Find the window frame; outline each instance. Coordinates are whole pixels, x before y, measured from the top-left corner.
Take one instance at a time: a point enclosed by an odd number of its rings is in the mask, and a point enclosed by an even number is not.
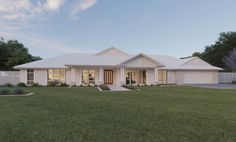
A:
[[[32,85],[34,82],[34,69],[27,69],[27,85]],[[32,78],[31,79],[31,77],[32,77]]]
[[[162,70],[158,70],[158,82],[161,84],[167,84],[167,70],[163,69]]]
[[[96,84],[96,70],[94,69],[83,69],[81,72],[81,80],[82,84],[87,84],[85,85],[89,84],[87,85],[92,84]]]
[[[57,69],[48,69],[47,72],[47,81],[50,82],[54,81],[58,81],[58,83],[65,83],[66,81],[66,69],[59,69],[55,68]]]

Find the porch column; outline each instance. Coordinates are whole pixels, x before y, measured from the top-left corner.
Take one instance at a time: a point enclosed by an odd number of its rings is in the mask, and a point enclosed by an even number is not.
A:
[[[155,68],[155,83],[158,83],[159,79],[158,78],[158,68]]]
[[[99,85],[104,84],[104,69],[103,68],[99,68]]]
[[[71,85],[76,85],[76,77],[75,68],[71,68]]]
[[[120,70],[120,77],[121,85],[125,84],[125,71],[124,67],[121,67]]]

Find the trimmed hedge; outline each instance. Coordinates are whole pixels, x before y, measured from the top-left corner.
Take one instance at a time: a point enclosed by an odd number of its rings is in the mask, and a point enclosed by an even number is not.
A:
[[[61,87],[69,87],[69,85],[65,83],[61,83],[60,86]]]
[[[27,85],[25,83],[21,82],[17,84],[17,87],[27,87]]]
[[[133,90],[137,90],[137,88],[133,86],[125,85],[123,85],[121,86],[127,89]]]
[[[13,87],[15,86],[10,83],[7,83],[2,86],[7,87]]]
[[[0,90],[0,95],[8,95],[10,92],[10,90],[6,88],[4,88]]]
[[[102,90],[110,90],[110,89],[107,85],[103,84],[99,86]]]
[[[42,86],[37,83],[34,83],[30,86],[33,87],[40,87]]]
[[[13,93],[17,95],[21,95],[24,94],[25,91],[21,88],[15,88],[13,91]]]

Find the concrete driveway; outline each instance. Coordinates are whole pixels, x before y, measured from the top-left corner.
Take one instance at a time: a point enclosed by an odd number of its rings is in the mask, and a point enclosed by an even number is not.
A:
[[[191,85],[187,85],[189,86],[198,87],[205,88],[220,89],[236,89],[236,84],[195,84]]]

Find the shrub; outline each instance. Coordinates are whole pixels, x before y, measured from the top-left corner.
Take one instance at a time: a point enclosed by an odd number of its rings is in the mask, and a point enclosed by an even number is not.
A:
[[[137,88],[133,86],[125,85],[121,86],[127,89],[133,90],[137,90]]]
[[[30,86],[33,87],[40,87],[42,86],[37,83],[34,83]]]
[[[233,83],[231,84],[236,84],[236,80],[235,80],[231,82]]]
[[[21,88],[16,88],[13,90],[14,94],[15,94],[19,95],[24,94],[24,90]]]
[[[8,90],[10,89],[4,88],[0,90],[0,95],[8,95],[10,91]]]
[[[21,82],[17,84],[17,87],[27,87],[27,85],[25,83]]]
[[[7,83],[3,86],[6,87],[13,87],[15,86],[10,83]]]
[[[69,85],[65,83],[61,83],[60,86],[61,87],[69,87]]]
[[[75,84],[73,85],[70,86],[72,87],[77,87]]]
[[[102,90],[110,90],[110,89],[107,85],[103,84],[99,86]]]
[[[47,86],[52,87],[54,87],[58,85],[59,83],[59,81],[49,81]]]

